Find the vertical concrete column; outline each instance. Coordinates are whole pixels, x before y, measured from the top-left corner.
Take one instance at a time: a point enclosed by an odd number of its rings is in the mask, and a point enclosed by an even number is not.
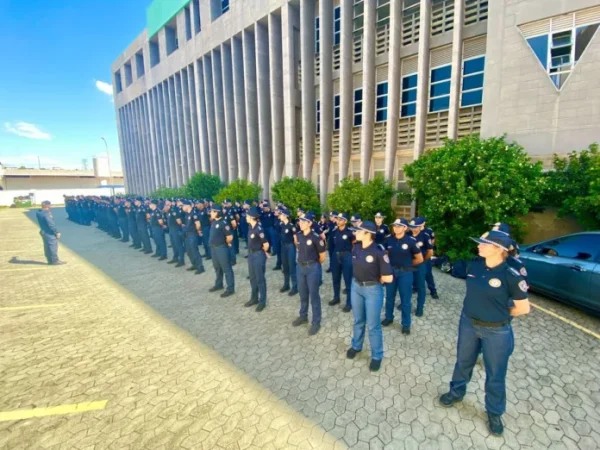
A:
[[[150,132],[151,157],[153,170],[153,189],[160,187],[160,178],[158,160],[158,145],[156,136],[157,130],[154,117],[153,96],[153,92],[151,88],[145,95],[146,119],[147,126]]]
[[[164,177],[164,165],[160,125],[158,117],[156,98],[157,96],[157,87],[154,87],[150,92],[152,126],[154,130],[156,155],[157,179],[158,187],[164,186],[165,182]]]
[[[149,161],[149,150],[147,142],[147,130],[145,124],[143,113],[143,94],[135,100],[135,108],[136,124],[138,131],[140,147],[142,159],[142,183],[144,187],[144,193],[150,193],[150,184],[151,173]]]
[[[136,184],[138,187],[140,193],[144,194],[145,192],[143,181],[143,162],[142,149],[136,111],[136,100],[130,101],[130,115],[129,117],[132,134],[134,151],[134,155],[136,159],[135,171],[136,175]]]
[[[149,177],[150,191],[156,190],[157,184],[157,178],[155,158],[155,152],[153,134],[153,129],[150,125],[149,97],[149,93],[147,92],[143,95],[141,104],[142,108],[142,114],[144,125],[146,132],[146,139],[148,159],[148,165],[150,170]]]
[[[228,172],[228,166],[227,143],[225,125],[225,111],[223,101],[223,83],[221,57],[221,52],[217,49],[213,49],[212,54],[213,75],[214,97],[214,107],[216,124],[218,156],[219,162],[219,176],[224,183],[229,183]]]
[[[299,19],[297,9],[287,2],[281,9],[282,71],[283,105],[284,137],[285,152],[284,150],[285,167],[284,174],[289,177],[296,177],[298,173],[297,160],[297,146],[296,111],[295,99],[296,93],[296,73],[294,49],[295,49],[294,36],[294,27],[297,27]]]
[[[248,160],[248,147],[246,110],[245,99],[244,72],[244,58],[243,47],[241,39],[233,37],[231,41],[233,80],[233,87],[236,135],[238,166],[238,178],[244,180],[248,180],[249,165]]]
[[[282,56],[282,28],[281,17],[271,12],[268,17],[268,43],[270,84],[271,112],[272,149],[273,171],[273,178],[274,182],[280,181],[282,176],[285,160],[284,135],[284,110],[283,89]]]
[[[163,166],[163,186],[169,186],[170,180],[170,164],[168,140],[165,119],[164,92],[164,82],[157,85],[157,114],[158,114],[161,139],[161,143]]]
[[[270,198],[270,176],[272,165],[272,146],[271,123],[272,122],[270,100],[271,94],[269,91],[270,87],[269,66],[269,42],[267,26],[256,21],[255,26],[256,58],[256,67],[258,110],[260,153],[260,176],[263,193],[264,198]]]
[[[194,156],[192,132],[191,119],[189,84],[188,73],[187,66],[181,72],[181,91],[183,115],[183,130],[185,138],[185,152],[184,176],[186,183],[190,177],[194,172],[195,167]]]
[[[452,67],[449,110],[448,125],[448,138],[455,140],[457,137],[458,125],[458,121],[460,113],[461,87],[463,50],[463,37],[464,15],[464,1],[454,3],[454,20],[452,52]]]
[[[179,187],[183,185],[182,167],[181,144],[178,126],[178,116],[176,95],[176,91],[175,87],[176,83],[176,77],[173,76],[168,79],[168,86],[169,106],[168,113],[170,118],[171,128],[171,134],[173,147],[174,161],[175,187]]]
[[[227,147],[228,165],[228,178],[230,182],[234,180],[238,177],[237,142],[236,138],[235,115],[235,107],[233,87],[232,58],[232,51],[230,43],[223,43],[221,46],[222,72],[224,104],[225,112],[225,127]]]
[[[398,129],[400,113],[401,77],[401,41],[402,19],[402,0],[391,0],[390,23],[390,47],[388,73],[388,115],[386,135],[385,160],[385,179],[390,181],[394,178],[394,174],[396,158]]]
[[[363,111],[361,133],[361,179],[363,183],[368,182],[369,178],[373,142],[375,115],[375,104],[376,100],[375,83],[376,72],[375,65],[376,20],[376,1],[364,1],[364,33],[362,54],[363,62]]]
[[[257,98],[257,83],[256,62],[254,34],[251,30],[247,29],[243,31],[244,65],[245,100],[246,106],[246,120],[248,143],[248,155],[250,171],[249,181],[255,183],[259,183],[260,154],[258,109]]]
[[[420,24],[418,49],[417,90],[416,113],[415,136],[414,159],[417,160],[424,150],[426,137],[426,125],[428,109],[429,75],[430,70],[429,66],[430,58],[429,40],[430,36],[431,6],[429,1],[420,2]]]
[[[333,83],[332,79],[333,63],[333,4],[332,0],[320,0],[319,5],[320,29],[320,168],[320,191],[321,203],[325,204],[327,196],[329,176],[332,153],[333,125]]]
[[[183,108],[182,77],[182,72],[178,72],[173,76],[174,82],[175,101],[176,111],[176,116],[177,126],[176,130],[179,144],[180,164],[180,172],[181,176],[180,181],[181,185],[187,184],[187,168],[188,164],[187,155],[187,142],[185,132],[185,122]]]
[[[212,173],[211,168],[210,161],[209,136],[206,110],[205,87],[203,64],[202,59],[199,59],[194,63],[197,83],[197,92],[196,99],[198,115],[199,144],[201,167],[201,171],[205,173]]]
[[[174,171],[174,156],[172,150],[172,145],[170,117],[168,106],[168,83],[166,79],[160,85],[159,107],[163,139],[163,143],[165,163],[166,187],[173,187],[175,182]]]
[[[341,24],[340,91],[341,102],[340,107],[340,137],[339,160],[339,176],[340,180],[346,178],[348,175],[351,152],[351,143],[353,123],[353,116],[354,94],[352,69],[353,61],[352,57],[353,51],[353,2],[347,1],[341,1]]]
[[[303,155],[302,159],[303,177],[309,181],[312,177],[312,170],[314,162],[315,150],[314,142],[315,136],[316,107],[315,94],[314,56],[315,52],[315,4],[314,0],[300,0],[301,46],[302,88],[301,92],[302,114],[302,141]]]
[[[128,170],[129,171],[125,145],[124,141],[121,108],[115,108],[115,113],[117,125],[118,138],[122,170],[123,171],[124,179],[125,192],[129,192]]]
[[[205,102],[208,130],[208,146],[210,157],[210,162],[211,174],[215,174],[219,175],[219,159],[217,143],[217,135],[216,130],[214,102],[215,102],[213,87],[212,63],[210,54],[206,54],[203,58],[204,86],[205,88]]]
[[[193,160],[194,164],[193,168],[190,172],[190,176],[201,171],[201,158],[199,145],[198,115],[196,93],[196,69],[195,64],[188,65],[188,89],[189,95],[190,115],[192,142]]]

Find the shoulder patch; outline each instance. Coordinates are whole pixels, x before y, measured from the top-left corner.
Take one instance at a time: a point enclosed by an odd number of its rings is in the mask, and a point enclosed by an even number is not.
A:
[[[523,281],[519,282],[519,287],[523,292],[527,292],[529,288],[529,287],[526,281],[525,280],[521,280]]]
[[[390,262],[389,258],[387,254],[386,253],[383,257],[383,258],[386,263],[390,263]]]

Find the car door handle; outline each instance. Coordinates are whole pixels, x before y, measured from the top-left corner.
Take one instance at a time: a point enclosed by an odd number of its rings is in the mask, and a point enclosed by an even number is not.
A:
[[[586,272],[586,269],[578,265],[577,265],[573,264],[575,265],[571,265],[568,267],[575,271],[582,272]]]

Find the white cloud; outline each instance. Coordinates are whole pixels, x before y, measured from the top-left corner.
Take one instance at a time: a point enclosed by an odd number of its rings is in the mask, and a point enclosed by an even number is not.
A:
[[[36,125],[29,123],[19,121],[13,123],[9,122],[5,122],[4,125],[5,131],[23,137],[36,140],[50,140],[53,138],[50,134],[40,130]]]
[[[111,84],[99,80],[95,80],[95,85],[98,90],[112,97],[113,95],[113,89]]]

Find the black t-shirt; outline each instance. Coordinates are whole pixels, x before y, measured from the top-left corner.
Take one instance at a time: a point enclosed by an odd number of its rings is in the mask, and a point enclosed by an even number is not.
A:
[[[353,247],[352,252],[353,274],[357,281],[364,282],[379,282],[381,276],[394,275],[387,254],[378,246],[373,241],[367,248],[363,248],[362,243],[359,242]]]

